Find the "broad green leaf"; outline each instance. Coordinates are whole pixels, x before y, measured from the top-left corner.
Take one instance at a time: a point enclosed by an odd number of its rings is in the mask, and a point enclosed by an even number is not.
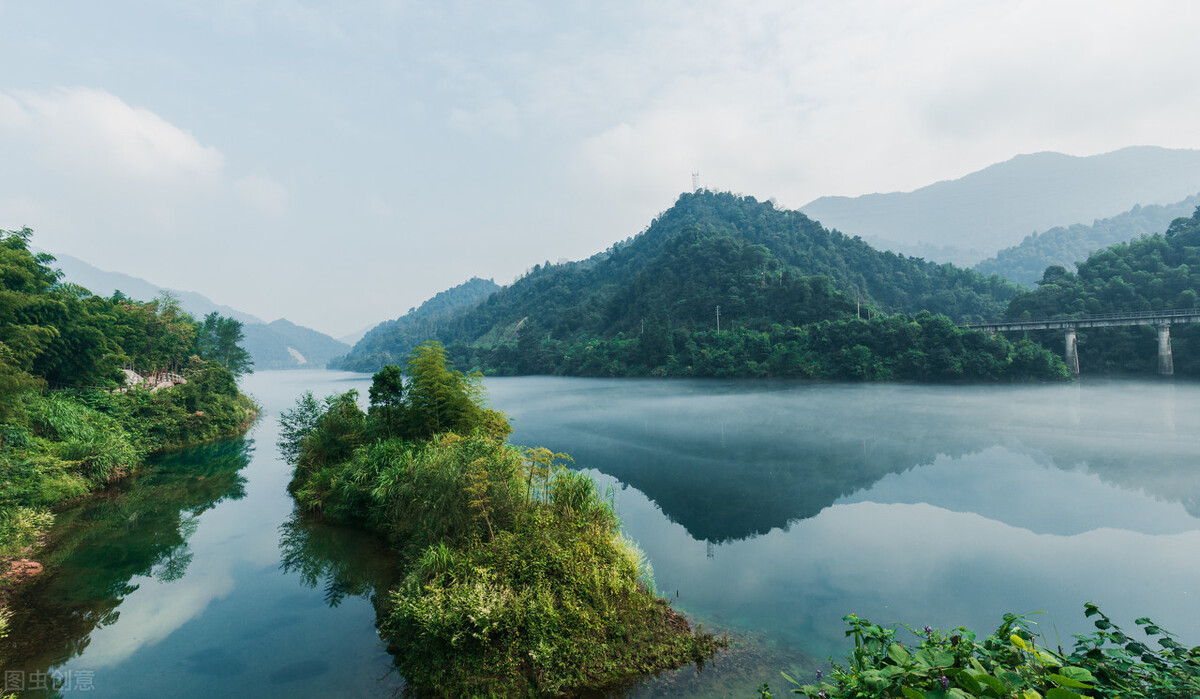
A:
[[[1085,682],[1079,681],[1060,674],[1050,674],[1049,679],[1062,687],[1079,688],[1091,688],[1092,685]]]
[[[1016,634],[1012,634],[1010,637],[1010,640],[1014,646],[1021,650],[1028,650],[1028,645],[1023,638]]]
[[[889,682],[880,671],[874,670],[869,670],[862,673],[861,677],[864,683],[873,691],[880,691],[884,689],[888,686]]]
[[[1080,695],[1063,688],[1053,688],[1048,690],[1045,696],[1048,699],[1078,699]]]
[[[970,693],[977,696],[984,690],[981,684],[968,672],[960,672],[955,675],[954,679],[958,686]]]
[[[911,654],[899,644],[893,644],[888,647],[887,654],[889,658],[898,665],[906,665],[911,659]]]
[[[907,687],[902,687],[901,689],[904,696],[909,699],[925,699],[926,695],[911,688]]]
[[[1091,672],[1085,668],[1073,666],[1063,666],[1059,674],[1080,682],[1094,682],[1095,679]]]
[[[1006,696],[1007,692],[1005,686],[1000,680],[985,672],[980,672],[972,674],[975,680],[991,689],[997,697]]]

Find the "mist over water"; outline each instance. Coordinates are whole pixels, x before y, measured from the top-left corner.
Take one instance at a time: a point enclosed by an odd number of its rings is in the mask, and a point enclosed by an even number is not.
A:
[[[1200,613],[1192,592],[1200,587],[1200,388],[1186,383],[1121,381],[998,387],[551,379],[490,379],[493,404],[512,415],[516,441],[572,453],[579,467],[593,469],[598,483],[615,485],[615,501],[629,533],[650,554],[660,589],[679,596],[677,604],[707,625],[766,636],[767,642],[819,659],[844,653],[842,616],[852,612],[884,624],[967,626],[983,634],[995,629],[1005,612],[1048,612],[1034,617],[1050,641],[1071,647],[1071,634],[1091,631],[1081,609],[1089,599],[1131,629],[1135,617],[1149,615],[1189,643],[1200,643]]]

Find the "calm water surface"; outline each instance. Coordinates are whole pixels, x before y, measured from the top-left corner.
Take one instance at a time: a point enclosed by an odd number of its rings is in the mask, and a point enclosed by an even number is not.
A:
[[[1092,599],[1120,624],[1149,615],[1191,645],[1200,643],[1200,497],[1200,388],[1184,383],[1090,382],[1069,386],[987,387],[866,386],[752,382],[600,380],[535,377],[487,380],[492,404],[513,419],[513,441],[570,453],[612,496],[627,530],[650,556],[659,590],[704,628],[727,631],[736,643],[699,672],[694,667],[661,676],[632,691],[637,696],[707,695],[748,697],[764,679],[779,689],[779,669],[806,675],[828,657],[844,653],[841,616],[853,612],[877,622],[992,630],[1005,612],[1047,612],[1032,617],[1051,641],[1088,631],[1081,604]],[[18,615],[7,656],[22,673],[53,672],[70,682],[88,681],[95,696],[385,696],[403,686],[375,632],[371,595],[394,581],[385,553],[372,538],[298,519],[285,489],[289,471],[274,451],[277,414],[307,388],[320,395],[368,385],[361,374],[266,371],[246,378],[245,388],[267,408],[263,419],[246,440],[181,453],[96,501],[60,515],[48,572],[16,602]]]

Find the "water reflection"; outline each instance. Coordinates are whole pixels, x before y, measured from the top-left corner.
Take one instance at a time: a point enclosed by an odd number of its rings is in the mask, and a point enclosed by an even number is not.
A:
[[[168,584],[183,578],[194,556],[188,542],[196,530],[199,516],[220,502],[244,498],[246,481],[241,474],[254,448],[251,440],[234,440],[171,454],[155,460],[143,475],[122,481],[80,506],[58,514],[53,545],[43,556],[47,572],[19,591],[10,604],[16,614],[1,654],[5,668],[20,668],[27,672],[45,672],[87,651],[96,632],[115,624],[127,610],[120,609],[126,598],[143,587]],[[140,638],[143,643],[165,634],[192,616],[190,611],[175,605],[153,611],[139,609],[136,613],[155,617],[155,623],[146,623]],[[112,663],[136,650],[136,645],[115,644],[92,654],[93,665]]]
[[[1200,498],[1200,479],[1195,478],[1197,411],[1177,410],[1174,385],[1134,384],[970,388],[962,387],[819,385],[730,382],[621,382],[523,379],[490,381],[494,404],[512,414],[516,440],[570,452],[577,460],[647,494],[672,521],[682,524],[693,538],[717,543],[761,535],[814,516],[841,499],[866,490],[882,479],[942,460],[986,453],[997,446],[1052,469],[1086,469],[1106,482],[1183,504],[1194,515]],[[978,483],[984,469],[955,476],[964,487]],[[1020,477],[1008,481],[1020,489],[1028,486]],[[948,488],[930,487],[930,497]],[[1187,394],[1194,405],[1196,391]]]
[[[358,531],[324,522],[306,513],[296,512],[280,529],[281,565],[286,572],[298,575],[305,587],[322,589],[325,603],[335,608],[348,596],[363,598],[377,605],[379,595],[384,594],[398,581],[394,554],[383,540],[376,540]]]

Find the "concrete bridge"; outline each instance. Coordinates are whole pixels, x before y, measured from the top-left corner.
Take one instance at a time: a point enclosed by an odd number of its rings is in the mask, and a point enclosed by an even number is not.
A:
[[[1153,325],[1158,329],[1158,373],[1163,376],[1173,376],[1173,361],[1169,329],[1172,323],[1200,323],[1200,309],[1187,309],[1183,310],[1127,312],[1004,322],[972,324],[967,327],[991,333],[1015,331],[1042,330],[1065,330],[1065,361],[1073,374],[1078,376],[1079,372],[1076,331],[1081,328]]]

